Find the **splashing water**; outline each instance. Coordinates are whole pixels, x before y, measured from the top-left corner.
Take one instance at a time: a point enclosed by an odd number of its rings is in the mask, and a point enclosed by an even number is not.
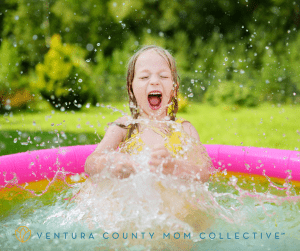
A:
[[[22,248],[56,250],[85,250],[88,244],[89,250],[125,250],[171,250],[208,249],[213,247],[219,250],[227,250],[240,247],[256,250],[280,250],[287,247],[292,250],[289,244],[299,242],[300,206],[299,188],[291,186],[290,176],[282,187],[267,177],[265,184],[257,180],[240,175],[232,176],[217,172],[209,182],[203,184],[186,177],[182,178],[163,175],[160,167],[153,173],[148,163],[150,156],[150,149],[146,148],[138,154],[131,155],[135,163],[136,173],[125,179],[118,179],[113,174],[114,165],[109,162],[100,174],[92,176],[83,183],[69,184],[66,180],[66,173],[59,170],[47,188],[40,194],[21,186],[9,188],[1,193],[1,203],[4,209],[1,213],[0,247],[4,250],[10,248],[18,249]],[[190,138],[184,136],[182,152],[178,153],[179,157],[188,156],[188,158],[195,156],[195,149],[201,151],[201,147]],[[31,231],[31,239],[25,243],[20,243],[15,237],[15,230],[22,225],[27,226]],[[174,130],[182,130],[175,122],[165,121]],[[148,121],[140,119],[127,122],[147,125]],[[71,178],[77,182],[83,176],[75,175]],[[118,153],[111,153],[111,159]]]

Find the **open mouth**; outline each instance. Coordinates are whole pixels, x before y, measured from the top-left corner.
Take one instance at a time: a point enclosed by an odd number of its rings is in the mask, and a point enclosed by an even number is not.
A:
[[[148,99],[149,105],[152,110],[156,110],[160,108],[161,106],[162,97],[162,93],[159,91],[151,91],[148,95]]]

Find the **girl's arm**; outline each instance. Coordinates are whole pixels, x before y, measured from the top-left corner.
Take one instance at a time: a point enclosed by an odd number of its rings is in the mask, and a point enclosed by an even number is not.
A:
[[[132,171],[132,164],[128,155],[123,153],[112,153],[112,151],[116,150],[119,145],[125,137],[127,130],[120,127],[116,125],[110,125],[104,137],[98,145],[95,150],[86,160],[84,169],[86,173],[91,176],[95,174],[100,173],[106,166],[108,161],[112,161],[115,165],[114,172],[117,176],[121,178],[125,178],[129,176]],[[122,117],[115,121],[116,123],[120,123],[124,124],[126,118]]]
[[[196,140],[197,144],[193,150],[194,150],[187,162],[183,160],[178,160],[176,164],[181,167],[177,169],[178,174],[176,175],[180,175],[182,172],[186,172],[186,170],[190,170],[191,172],[196,174],[197,179],[199,179],[198,173],[200,176],[201,181],[205,182],[209,180],[210,176],[214,170],[214,167],[212,162],[211,159],[207,153],[206,149],[201,142],[200,139],[199,135],[197,131],[193,125],[189,122],[185,120],[182,124],[185,131],[188,134]]]

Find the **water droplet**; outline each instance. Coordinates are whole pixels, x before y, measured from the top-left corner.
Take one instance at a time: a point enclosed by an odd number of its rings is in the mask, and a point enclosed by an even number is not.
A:
[[[296,94],[297,93],[293,92],[293,96],[296,96]]]
[[[89,51],[91,51],[95,48],[94,47],[93,45],[89,43],[89,44],[86,45],[86,49]]]
[[[16,143],[17,143],[17,138],[15,138],[13,142]]]
[[[36,122],[34,120],[33,122],[33,126],[36,126]]]
[[[270,48],[267,46],[264,48],[268,50]]]
[[[100,46],[101,43],[97,43],[97,46]]]
[[[225,57],[225,61],[228,61],[228,57]]]
[[[191,93],[187,96],[189,97],[193,97],[194,96],[193,93]]]
[[[110,41],[111,37],[111,36],[109,36],[108,38]]]
[[[241,74],[244,74],[245,72],[242,68],[240,71]]]
[[[51,126],[54,126],[54,123],[51,123]]]
[[[78,82],[81,83],[82,81],[82,79],[79,79]]]

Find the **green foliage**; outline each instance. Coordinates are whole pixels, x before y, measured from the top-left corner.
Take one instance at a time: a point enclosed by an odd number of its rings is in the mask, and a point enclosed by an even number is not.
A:
[[[36,70],[38,78],[36,82],[32,82],[32,86],[40,89],[41,95],[50,102],[53,107],[57,109],[73,109],[78,110],[85,104],[92,94],[90,79],[91,70],[83,58],[85,53],[83,50],[77,47],[66,44],[62,45],[60,35],[54,35],[51,39],[51,48],[45,56],[44,64],[41,63],[36,66]]]
[[[19,73],[20,57],[19,59],[18,54],[11,43],[6,39],[5,38],[2,42],[0,49],[0,56],[1,54],[0,61],[0,92],[2,95],[7,93],[10,91],[9,90],[18,88],[18,83],[14,80],[16,80]]]
[[[4,39],[1,46],[0,51],[0,106],[0,111],[3,112],[11,110],[21,109],[26,109],[27,105],[32,98],[28,90],[29,83],[28,76],[23,77],[20,73],[20,65],[21,61],[16,50],[15,49],[8,39]]]
[[[211,88],[206,92],[205,99],[208,103],[215,106],[218,105],[225,104],[231,106],[257,106],[258,104],[258,99],[250,89],[248,86],[245,86],[236,82],[237,81],[229,81],[225,82],[222,82],[217,85],[216,86]]]
[[[4,41],[9,38],[10,43],[15,46],[8,49],[17,56],[16,61],[0,70],[1,89],[9,83],[12,92],[16,92],[20,83],[26,84],[29,78],[35,78],[33,71],[40,62],[44,62],[49,52],[51,35],[59,33],[63,41],[83,52],[79,57],[82,61],[89,60],[90,74],[83,67],[69,67],[66,61],[62,65],[66,66],[60,71],[56,71],[56,78],[52,78],[57,85],[54,97],[66,97],[67,91],[64,87],[68,78],[71,83],[78,73],[82,75],[82,79],[88,88],[87,92],[82,91],[81,97],[85,100],[89,99],[94,106],[97,102],[126,100],[126,65],[130,56],[142,45],[156,44],[168,49],[172,52],[176,59],[181,81],[180,90],[189,100],[202,102],[206,92],[212,89],[210,96],[219,83],[235,82],[247,87],[260,102],[270,101],[276,103],[300,103],[299,68],[300,64],[299,51],[300,40],[298,30],[300,17],[298,3],[288,4],[283,0],[271,1],[234,2],[218,0],[212,2],[208,1],[133,0],[129,2],[118,0],[89,0],[85,1],[69,0],[34,1],[30,0],[5,0],[0,9],[0,41],[1,51],[8,51]],[[52,83],[48,81],[48,94],[42,94],[51,101],[50,89]],[[7,70],[14,80],[6,80]],[[32,85],[31,92],[36,92],[36,86]],[[48,65],[47,71],[52,68]],[[18,66],[14,66],[18,62]]]

